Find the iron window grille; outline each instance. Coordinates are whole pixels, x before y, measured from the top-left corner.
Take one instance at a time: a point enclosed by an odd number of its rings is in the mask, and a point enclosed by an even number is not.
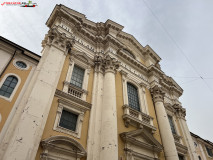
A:
[[[138,91],[136,87],[129,83],[127,83],[128,98],[128,102],[130,107],[138,111],[140,111],[140,108],[138,95]]]
[[[59,125],[60,126],[67,129],[74,131],[76,130],[77,121],[78,117],[79,116],[71,112],[64,110],[63,109]]]

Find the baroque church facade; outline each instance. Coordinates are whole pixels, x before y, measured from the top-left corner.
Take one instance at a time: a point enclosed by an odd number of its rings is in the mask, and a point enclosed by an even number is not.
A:
[[[150,46],[143,46],[131,35],[122,31],[123,26],[108,19],[105,23],[95,23],[87,19],[83,14],[61,5],[56,5],[46,23],[49,30],[41,44],[43,48],[40,56],[0,36],[0,54],[1,58],[0,65],[0,159],[5,160],[110,160],[187,160],[213,159],[212,151],[213,147],[211,142],[198,140],[202,144],[198,151],[195,144],[199,138],[190,132],[185,119],[186,111],[182,106],[179,98],[184,91],[172,78],[167,76],[161,69],[159,63],[161,59]],[[200,152],[202,147],[202,155]]]

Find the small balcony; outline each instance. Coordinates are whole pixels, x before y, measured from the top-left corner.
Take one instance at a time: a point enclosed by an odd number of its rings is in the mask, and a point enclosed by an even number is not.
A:
[[[78,98],[82,99],[83,95],[86,95],[87,93],[87,91],[78,87],[77,87],[73,85],[68,82],[65,81],[64,84],[64,91],[69,94],[77,98]]]
[[[156,130],[156,129],[153,125],[153,118],[150,116],[146,114],[133,109],[129,106],[128,105],[124,105],[123,107],[124,111],[123,120],[124,118],[125,126],[128,127],[130,125],[132,125],[138,128],[143,128],[143,127],[148,129],[149,130],[154,133]]]

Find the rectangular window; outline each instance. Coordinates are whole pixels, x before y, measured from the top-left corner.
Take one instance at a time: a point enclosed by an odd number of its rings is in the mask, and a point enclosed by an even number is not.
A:
[[[64,110],[63,109],[59,125],[60,126],[67,129],[74,131],[76,130],[77,121],[78,117],[79,116],[71,112]]]
[[[73,69],[71,80],[71,82],[70,83],[75,86],[81,88],[82,88],[83,81],[84,75],[85,70],[75,65]]]
[[[210,157],[213,157],[212,149],[211,149],[206,146],[206,148],[207,152]]]
[[[168,117],[171,129],[173,134],[177,134],[176,133],[175,127],[173,121],[172,116],[168,115]]]

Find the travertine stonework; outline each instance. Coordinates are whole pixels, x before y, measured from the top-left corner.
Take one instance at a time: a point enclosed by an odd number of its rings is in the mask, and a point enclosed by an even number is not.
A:
[[[143,46],[131,35],[122,31],[123,26],[108,19],[105,23],[96,23],[89,20],[83,14],[61,5],[56,5],[46,24],[50,28],[42,43],[42,57],[35,54],[1,37],[0,55],[4,60],[0,65],[0,88],[9,75],[17,76],[18,82],[10,97],[0,96],[0,157],[4,160],[50,160],[133,160],[177,160],[183,158],[187,160],[198,160],[198,155],[203,159],[209,158],[201,143],[199,151],[194,144],[197,137],[193,135],[193,141],[185,120],[186,112],[178,98],[183,94],[182,88],[162,71],[159,63],[161,59],[149,45]],[[60,126],[64,111],[74,114],[76,118],[74,129]],[[28,65],[24,70],[16,65],[16,61],[22,61]],[[211,150],[212,144],[204,142]]]

